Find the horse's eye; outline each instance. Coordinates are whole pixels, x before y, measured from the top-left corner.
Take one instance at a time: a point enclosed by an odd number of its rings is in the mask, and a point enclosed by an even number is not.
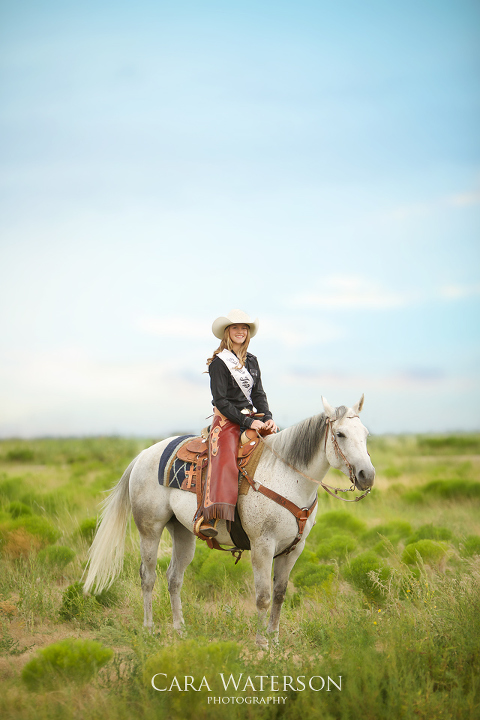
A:
[[[337,438],[344,438],[346,437],[344,433],[340,432],[337,432],[336,435]]]

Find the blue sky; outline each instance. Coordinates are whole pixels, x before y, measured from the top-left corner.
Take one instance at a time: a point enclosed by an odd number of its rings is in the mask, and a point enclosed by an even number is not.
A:
[[[204,362],[217,345],[210,330],[213,319],[238,306],[261,320],[260,330],[250,347],[259,358],[274,417],[283,427],[320,411],[322,394],[333,404],[352,404],[365,392],[364,420],[372,432],[479,430],[479,233],[478,48],[479,6],[473,2],[242,2],[10,2],[1,3],[1,137],[0,436],[111,433],[159,435],[173,431],[200,429],[209,413],[210,397]]]

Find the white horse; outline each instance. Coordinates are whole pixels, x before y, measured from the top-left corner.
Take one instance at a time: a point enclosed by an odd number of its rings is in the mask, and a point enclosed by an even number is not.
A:
[[[180,595],[185,570],[194,557],[196,539],[193,533],[193,519],[196,509],[196,494],[163,486],[158,483],[158,470],[161,454],[172,438],[168,438],[146,449],[131,463],[104,503],[101,521],[89,554],[89,567],[84,589],[100,591],[111,584],[122,567],[126,526],[131,508],[140,536],[141,560],[140,572],[144,603],[144,626],[152,629],[152,593],[156,577],[157,550],[162,532],[166,526],[172,538],[172,555],[167,574],[174,628],[181,633],[184,625]],[[358,417],[363,405],[363,398],[351,408],[334,408],[322,397],[325,412],[268,437],[254,476],[254,481],[275,491],[301,508],[310,508],[316,500],[318,487],[330,466],[339,469],[351,478],[359,490],[367,490],[374,484],[375,471],[365,445],[368,432]],[[271,568],[274,563],[273,600],[267,633],[275,642],[278,637],[280,615],[290,573],[305,545],[305,541],[315,521],[316,505],[306,522],[300,541],[289,554],[278,555],[292,544],[298,533],[297,520],[289,510],[251,488],[248,493],[238,497],[238,508],[244,529],[250,540],[258,616],[257,643],[266,647],[265,629],[271,596]],[[233,546],[225,521],[219,521],[218,543]]]

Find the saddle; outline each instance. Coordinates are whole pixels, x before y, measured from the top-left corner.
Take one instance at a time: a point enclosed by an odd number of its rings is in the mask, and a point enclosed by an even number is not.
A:
[[[208,435],[206,431],[202,431],[202,435],[192,438],[179,447],[173,459],[188,463],[185,472],[185,478],[182,483],[181,489],[201,495],[202,487],[206,469],[208,465]],[[247,429],[242,434],[239,441],[237,456],[237,463],[239,470],[246,467],[253,476],[263,451],[263,447],[255,430]],[[242,482],[241,494],[246,494],[249,486],[244,487]]]

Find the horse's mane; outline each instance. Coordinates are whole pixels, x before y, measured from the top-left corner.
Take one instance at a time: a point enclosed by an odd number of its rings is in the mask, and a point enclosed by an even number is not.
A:
[[[274,446],[275,450],[281,453],[283,459],[295,466],[307,467],[319,450],[326,428],[326,419],[325,412],[302,421],[297,424],[282,431],[282,433],[275,438]],[[335,420],[342,418],[346,413],[348,408],[344,406],[339,406],[335,411]]]

